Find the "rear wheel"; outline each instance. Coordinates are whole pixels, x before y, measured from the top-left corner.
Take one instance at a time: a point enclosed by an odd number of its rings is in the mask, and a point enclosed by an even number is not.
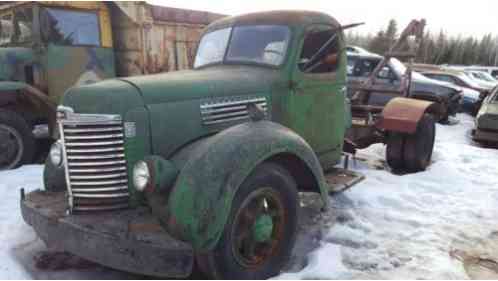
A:
[[[431,161],[435,137],[435,122],[432,116],[428,114],[425,114],[420,121],[415,134],[409,135],[405,137],[405,142],[403,151],[405,163],[406,172],[416,172],[425,170]]]
[[[0,110],[0,170],[4,170],[16,168],[25,163],[30,163],[33,159],[36,149],[36,144],[31,127],[23,117],[15,112],[4,110]]]
[[[203,273],[215,279],[265,279],[277,275],[287,262],[290,257],[295,240],[297,229],[298,196],[296,184],[289,172],[278,165],[270,163],[266,163],[259,166],[244,182],[235,195],[228,221],[226,225],[221,238],[216,247],[211,251],[197,255],[197,263]]]

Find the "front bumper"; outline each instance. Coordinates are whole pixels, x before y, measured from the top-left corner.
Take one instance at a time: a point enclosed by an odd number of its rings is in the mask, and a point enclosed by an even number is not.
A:
[[[477,141],[494,142],[498,143],[498,131],[490,131],[478,129],[472,131],[472,135],[474,140]]]
[[[28,194],[21,199],[21,209],[24,220],[33,227],[38,236],[49,246],[64,250],[75,255],[108,267],[133,273],[157,277],[182,278],[189,276],[193,267],[194,256],[192,247],[188,244],[174,239],[160,226],[156,218],[146,208],[79,215],[66,215],[67,201],[64,192],[56,192],[35,191]]]

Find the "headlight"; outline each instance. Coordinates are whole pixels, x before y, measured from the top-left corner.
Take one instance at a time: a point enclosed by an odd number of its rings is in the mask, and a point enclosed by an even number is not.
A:
[[[51,146],[50,153],[50,158],[53,165],[57,167],[61,166],[63,158],[62,154],[63,154],[62,148],[62,144],[58,141]]]
[[[143,161],[138,161],[134,167],[133,175],[133,179],[135,188],[139,191],[143,192],[149,183],[150,179],[150,172],[147,163]]]

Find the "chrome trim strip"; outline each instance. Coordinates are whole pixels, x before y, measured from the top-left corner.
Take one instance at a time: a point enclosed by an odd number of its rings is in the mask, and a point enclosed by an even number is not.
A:
[[[220,124],[221,123],[249,119],[249,114],[247,109],[247,105],[253,103],[261,106],[267,115],[268,113],[267,97],[252,97],[231,97],[214,101],[207,101],[200,104],[201,119],[204,125]]]
[[[113,198],[128,197],[129,195],[128,193],[124,193],[106,194],[89,194],[73,193],[73,196],[79,198]]]
[[[113,147],[111,148],[90,149],[67,149],[67,152],[70,153],[83,153],[81,154],[88,153],[98,153],[109,152],[113,152],[124,151],[124,147]]]
[[[109,145],[124,144],[124,142],[123,140],[119,140],[119,141],[99,142],[98,142],[78,143],[70,143],[65,142],[67,146],[104,146]]]
[[[93,175],[77,176],[72,175],[69,177],[73,180],[93,180],[110,179],[124,177],[128,176],[127,175],[126,173],[119,173],[115,174],[103,175],[91,176]]]
[[[119,184],[128,183],[128,180],[126,179],[122,180],[118,180],[100,181],[74,181],[72,182],[72,186],[87,186],[106,185],[114,185]]]
[[[79,133],[98,132],[106,132],[119,131],[123,131],[123,128],[118,126],[117,126],[113,128],[105,127],[107,128],[93,128],[75,129],[70,129],[66,128],[65,131],[67,133]]]
[[[58,124],[59,128],[60,140],[62,145],[63,155],[63,161],[65,176],[66,185],[68,194],[69,213],[71,213],[73,208],[73,194],[71,188],[69,171],[68,166],[67,154],[65,140],[64,135],[63,124],[59,120]],[[66,109],[67,110],[66,112],[70,111]]]
[[[126,156],[123,154],[110,154],[106,155],[92,155],[76,156],[70,155],[69,154],[68,159],[73,160],[82,160],[91,159],[95,160],[102,159],[110,159],[119,158],[123,158]]]
[[[205,109],[201,110],[201,113],[206,114],[212,114],[229,111],[244,110],[248,109],[247,108],[247,105],[241,105],[243,106],[229,107],[223,107],[212,109]],[[258,102],[256,104],[266,107],[266,102]]]
[[[125,167],[117,167],[105,168],[101,167],[103,168],[93,169],[69,169],[69,172],[74,173],[102,173],[120,171],[125,171],[128,169]]]
[[[240,98],[234,97],[235,100],[231,100],[231,98],[227,98],[225,101],[215,102],[209,102],[202,104],[201,105],[201,109],[203,109],[221,106],[228,106],[246,104],[251,103],[266,102],[266,97],[252,98],[248,98],[244,97]],[[241,100],[236,100],[236,99],[240,99]]]
[[[126,186],[120,186],[118,187],[97,188],[73,188],[73,192],[100,192],[113,191],[128,190],[128,187]]]
[[[72,167],[78,167],[97,166],[105,166],[122,164],[126,164],[126,161],[124,160],[120,160],[116,161],[112,161],[94,162],[77,162],[69,163],[69,166]]]
[[[69,140],[91,140],[115,138],[120,138],[124,137],[124,134],[108,134],[106,135],[94,135],[78,136],[80,135],[74,136],[66,136],[66,139]]]
[[[114,174],[110,174],[98,175],[94,176],[90,175],[78,176],[72,175],[69,177],[73,180],[94,180],[111,179],[123,177],[125,177],[128,175],[125,173],[116,173]]]

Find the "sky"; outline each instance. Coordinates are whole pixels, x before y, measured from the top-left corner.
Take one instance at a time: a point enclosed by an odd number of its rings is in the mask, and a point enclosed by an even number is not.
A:
[[[480,37],[489,33],[498,35],[497,25],[498,21],[498,0],[469,0],[465,1],[447,0],[417,0],[413,1],[389,0],[347,0],[342,2],[331,0],[250,0],[243,1],[235,0],[148,0],[148,2],[157,5],[214,12],[230,15],[234,15],[251,12],[270,10],[293,9],[315,10],[327,13],[338,19],[343,24],[363,22],[367,24],[355,29],[360,33],[374,33],[387,26],[389,19],[395,19],[398,23],[398,28],[402,29],[413,19],[425,18],[427,22],[427,28],[432,32],[443,30],[452,35],[469,35]]]

